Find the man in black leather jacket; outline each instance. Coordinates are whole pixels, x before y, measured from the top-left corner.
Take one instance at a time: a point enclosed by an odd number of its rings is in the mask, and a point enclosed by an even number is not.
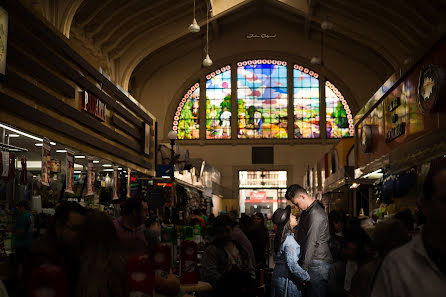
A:
[[[328,219],[323,207],[321,204],[308,194],[306,190],[297,184],[293,184],[287,190],[286,195],[286,199],[291,201],[295,205],[302,211],[298,228],[296,240],[302,248],[302,252],[300,262],[303,269],[307,270],[310,276],[310,282],[308,288],[308,297],[325,297],[327,288],[330,266],[332,258],[328,243],[330,237]]]

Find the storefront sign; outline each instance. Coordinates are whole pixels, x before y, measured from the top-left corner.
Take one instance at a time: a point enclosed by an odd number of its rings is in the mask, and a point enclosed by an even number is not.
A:
[[[420,74],[418,86],[418,101],[419,105],[424,112],[428,112],[435,111],[439,105],[439,102],[446,90],[445,77],[446,75],[444,71],[440,66],[436,65],[426,65],[422,70]]]
[[[250,198],[249,200],[245,200],[245,203],[272,203],[273,201],[274,200],[269,200],[268,201],[266,192],[262,191],[259,191],[255,192],[251,192],[250,194]]]
[[[148,155],[150,154],[151,136],[151,129],[150,125],[146,123],[145,126],[145,134],[144,153]]]
[[[119,199],[118,188],[118,166],[114,166],[113,169],[113,199]]]
[[[4,75],[5,75],[6,63],[7,50],[8,28],[8,12],[2,7],[0,7],[0,73]]]
[[[91,114],[97,118],[102,121],[106,121],[106,104],[101,101],[96,97],[88,92],[84,91],[83,93],[82,104],[82,109],[87,112]]]
[[[392,141],[397,138],[405,134],[405,123],[403,122],[401,123],[400,123],[396,126],[387,132],[386,137],[386,141],[387,143]]]
[[[262,192],[264,191],[260,192],[251,192],[250,199],[253,200],[266,200],[266,192]]]
[[[388,112],[392,112],[398,107],[401,105],[401,98],[399,97],[397,97],[391,101],[387,107]]]
[[[94,184],[95,174],[93,168],[93,158],[88,157],[88,172],[87,191],[87,196],[94,195]]]
[[[42,185],[49,186],[50,173],[51,159],[51,148],[49,139],[48,139],[44,137],[43,139],[42,154],[42,158],[41,181]]]
[[[74,192],[74,152],[67,150],[66,155],[66,165],[67,169],[66,180],[66,187],[65,192],[73,194]]]

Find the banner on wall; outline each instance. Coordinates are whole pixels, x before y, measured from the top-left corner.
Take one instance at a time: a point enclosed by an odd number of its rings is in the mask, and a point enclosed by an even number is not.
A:
[[[118,190],[118,166],[114,166],[113,169],[113,199],[119,199]]]
[[[144,140],[144,153],[148,155],[150,154],[151,138],[151,129],[150,125],[146,123],[145,126],[144,131],[145,135]]]
[[[8,12],[2,7],[0,7],[0,73],[4,75],[5,75],[6,65],[7,46],[8,32]]]
[[[88,157],[88,172],[87,191],[87,196],[94,195],[94,184],[95,174],[93,168],[93,158]]]
[[[127,198],[131,198],[131,170],[132,169],[128,168],[127,173],[128,174],[127,179]]]
[[[66,166],[67,170],[66,177],[66,187],[65,192],[73,194],[74,192],[74,152],[67,150],[66,155]]]
[[[42,185],[49,186],[50,173],[51,161],[51,149],[50,140],[44,137],[43,139],[42,152],[42,164],[41,175]]]

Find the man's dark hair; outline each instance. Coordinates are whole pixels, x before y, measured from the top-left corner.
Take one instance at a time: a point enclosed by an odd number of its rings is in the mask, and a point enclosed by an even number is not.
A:
[[[194,211],[193,209],[193,214],[196,215],[200,215],[200,210],[199,209],[195,209]]]
[[[84,216],[87,212],[87,210],[82,206],[79,203],[71,201],[64,201],[57,206],[55,210],[54,219],[55,222],[59,222],[64,224],[67,222],[69,214],[72,212],[74,212]]]
[[[124,202],[122,206],[121,204],[121,215],[124,216],[129,216],[132,214],[133,210],[140,210],[142,207],[142,203],[145,202],[146,202],[146,200],[140,197],[132,197]]]
[[[432,198],[432,194],[436,191],[435,186],[434,180],[435,176],[443,170],[446,170],[446,159],[445,157],[441,157],[431,161],[429,171],[425,179],[423,187],[423,198],[426,200],[431,200]]]
[[[286,192],[285,194],[285,198],[288,200],[290,200],[297,195],[302,194],[308,195],[308,192],[301,186],[297,184],[292,184],[292,185],[288,187]]]
[[[223,214],[224,215],[218,215],[220,216],[216,217],[213,223],[213,228],[214,232],[223,228],[226,226],[233,226],[232,220],[227,215]]]
[[[29,211],[30,210],[31,210],[29,203],[27,200],[22,200],[17,203],[17,207],[24,207],[24,209]]]

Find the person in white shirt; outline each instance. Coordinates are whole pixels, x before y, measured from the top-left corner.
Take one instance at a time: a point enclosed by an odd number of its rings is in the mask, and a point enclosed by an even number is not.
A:
[[[228,137],[230,136],[230,132],[231,126],[230,128],[231,112],[226,108],[224,108],[224,110],[220,117],[220,118],[222,122],[221,131],[220,129],[219,136],[221,137],[225,129]]]
[[[426,219],[422,233],[407,244],[391,252],[384,260],[373,287],[371,297],[416,297],[420,296],[425,297],[444,296],[446,289],[446,238],[444,230],[446,223],[446,173],[446,158],[442,157],[432,161],[429,172],[426,177],[423,188],[423,196],[420,201],[420,208]]]

